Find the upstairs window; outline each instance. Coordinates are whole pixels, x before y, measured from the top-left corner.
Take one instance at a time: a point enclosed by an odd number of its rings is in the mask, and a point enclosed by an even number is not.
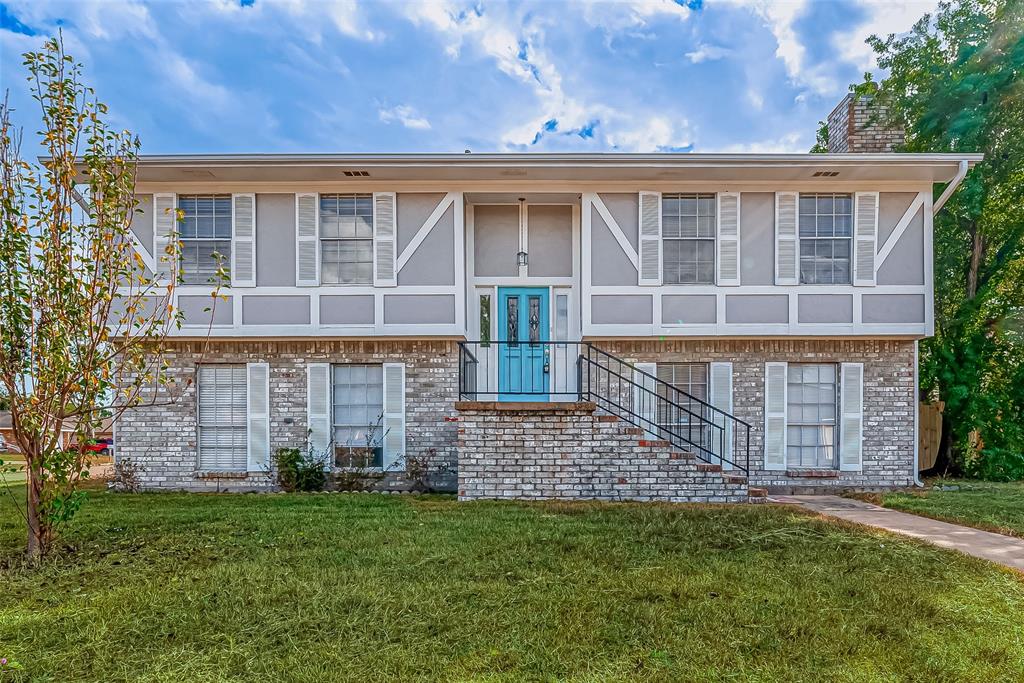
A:
[[[181,242],[180,277],[184,284],[207,284],[215,281],[218,268],[222,267],[226,270],[230,269],[232,229],[232,209],[231,194],[205,195],[178,195],[178,209],[183,213],[183,220],[178,223],[178,235]]]
[[[804,284],[851,284],[851,259],[853,212],[853,199],[851,194],[827,193],[801,194],[799,200],[800,282]]]
[[[321,194],[319,210],[321,269],[321,284],[357,285],[372,284],[373,274],[373,194]]]
[[[664,194],[662,198],[663,278],[664,284],[715,284],[716,222],[716,194]]]

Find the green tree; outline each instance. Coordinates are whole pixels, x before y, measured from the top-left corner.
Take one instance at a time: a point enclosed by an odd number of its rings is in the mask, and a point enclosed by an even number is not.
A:
[[[872,94],[876,103],[888,106],[889,122],[906,130],[905,152],[984,152],[984,156],[935,219],[936,336],[921,344],[921,380],[923,393],[945,401],[941,467],[991,478],[1024,478],[1024,342],[1021,323],[1024,312],[1024,31],[1024,4],[1017,0],[964,0],[942,3],[935,15],[924,15],[906,36],[871,37],[868,41],[887,76],[877,85],[869,79],[854,92]]]
[[[128,132],[111,130],[104,120],[107,109],[81,81],[81,66],[65,53],[60,39],[47,41],[41,51],[24,54],[29,86],[41,116],[39,141],[47,155],[37,164],[25,160],[20,153],[21,134],[12,124],[6,98],[0,108],[0,288],[0,385],[10,407],[15,441],[25,457],[28,480],[23,512],[27,528],[27,555],[34,560],[50,550],[58,527],[72,517],[84,498],[79,484],[87,474],[89,452],[84,447],[105,414],[116,418],[126,410],[148,402],[173,400],[160,351],[166,336],[180,321],[171,304],[176,282],[158,282],[133,247],[131,224],[136,211],[135,184],[139,141]],[[62,424],[74,427],[76,448],[62,449],[59,437]],[[171,264],[177,260],[181,244],[174,238],[159,259]]]

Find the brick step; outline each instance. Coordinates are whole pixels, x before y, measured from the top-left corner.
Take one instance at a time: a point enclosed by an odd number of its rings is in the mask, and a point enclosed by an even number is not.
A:
[[[722,469],[721,465],[700,462],[696,464],[697,470],[703,472],[722,472]]]
[[[748,495],[751,497],[758,497],[767,498],[768,493],[766,488],[754,487],[748,487]]]
[[[727,483],[738,484],[743,484],[747,483],[747,477],[740,475],[732,475],[726,474],[724,478]]]

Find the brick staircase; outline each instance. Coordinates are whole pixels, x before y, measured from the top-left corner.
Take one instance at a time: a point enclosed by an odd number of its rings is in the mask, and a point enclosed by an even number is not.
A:
[[[510,499],[580,499],[718,503],[765,502],[766,491],[749,488],[745,477],[704,461],[666,441],[647,439],[644,429],[634,426],[614,415],[602,413],[594,403],[500,403],[468,401],[458,403],[459,499],[499,498]]]

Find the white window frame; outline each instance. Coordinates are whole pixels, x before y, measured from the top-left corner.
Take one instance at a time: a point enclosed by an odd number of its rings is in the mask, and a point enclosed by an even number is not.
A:
[[[385,383],[383,363],[331,363],[329,367],[329,419],[331,451],[330,467],[340,469],[358,469],[368,471],[382,471],[386,462],[385,443],[386,427],[384,419]],[[335,369],[342,367],[350,368],[354,367],[379,368],[381,375],[381,402],[378,415],[370,419],[375,423],[379,418],[379,427],[380,431],[375,440],[379,442],[379,446],[381,450],[381,465],[360,467],[351,465],[337,465],[336,462],[338,449],[346,446],[337,442],[336,431],[339,427],[344,428],[357,428],[361,426],[369,427],[371,423],[367,423],[367,425],[339,424],[335,422],[335,398]],[[351,461],[351,450],[354,446],[348,446],[350,451],[349,456]]]
[[[692,286],[712,286],[717,284],[717,276],[719,265],[719,243],[718,226],[720,211],[718,193],[708,192],[682,192],[680,193],[662,193],[660,209],[661,231],[661,260],[662,284],[667,285]],[[698,280],[691,282],[669,282],[665,261],[667,252],[666,245],[669,240],[676,242],[691,242],[696,244],[702,242],[711,242],[712,264],[710,279],[706,282]],[[691,197],[697,201],[697,232],[700,233],[700,199],[711,199],[714,213],[712,217],[712,237],[668,237],[665,233],[665,207],[666,199],[682,199]]]
[[[316,205],[317,223],[317,265],[320,285],[335,287],[365,287],[374,285],[375,254],[374,215],[374,195],[370,193],[347,193],[321,193],[317,195]],[[345,198],[362,199],[368,201],[370,206],[370,211],[368,215],[370,226],[370,237],[323,237],[323,220],[322,203],[325,198],[332,198],[338,200]],[[325,243],[334,243],[343,244],[347,242],[357,243],[368,242],[370,248],[368,265],[370,269],[367,279],[354,282],[325,282],[324,256],[325,252]],[[340,261],[338,263],[345,264],[350,262]],[[353,215],[359,217],[359,212]],[[360,261],[351,263],[364,263]]]
[[[223,364],[213,363],[203,363],[196,366],[196,464],[198,471],[207,471],[244,472],[248,471],[249,459],[248,428],[248,369],[246,364],[242,363]],[[204,380],[202,376],[205,370],[229,369],[239,374],[238,380],[240,384],[243,397],[240,416],[232,416],[237,419],[238,424],[225,425],[221,424],[204,424],[202,396]],[[239,450],[237,458],[239,464],[235,467],[205,466],[203,462],[202,445],[204,428],[241,429],[242,437],[238,445],[232,445]]]
[[[803,192],[797,194],[796,266],[798,283],[802,285],[817,286],[850,286],[854,283],[855,255],[855,208],[856,194],[847,192]],[[815,196],[815,214],[817,218],[817,202],[818,198],[829,194],[834,201],[837,196],[848,197],[850,202],[850,235],[843,237],[829,236],[820,236],[808,237],[801,234],[802,223],[801,200],[805,197]],[[816,244],[820,241],[836,242],[844,239],[848,244],[848,282],[818,282],[804,281],[802,265],[802,246],[805,241],[810,241]],[[835,270],[835,258],[829,260],[833,265],[833,275]],[[836,215],[833,209],[833,221]]]
[[[840,430],[840,418],[842,414],[841,397],[841,366],[836,363],[826,362],[822,363],[814,362],[796,362],[787,364],[786,373],[786,434],[785,461],[788,469],[821,470],[839,470],[839,453],[841,442],[839,434]],[[820,421],[814,422],[799,421],[792,419],[790,412],[790,404],[789,377],[794,368],[803,368],[808,366],[833,367],[833,384],[834,410],[832,423]],[[800,445],[791,443],[789,437],[789,429],[793,427],[814,427],[819,429],[827,426],[832,427],[831,464],[815,464],[811,465],[795,463],[791,458],[789,451],[790,447],[801,447]],[[801,402],[802,406],[810,403]],[[804,386],[801,378],[801,386]]]
[[[175,200],[175,211],[183,211],[181,206],[183,200],[189,200],[196,201],[201,198],[210,198],[215,202],[219,200],[227,200],[229,209],[226,219],[229,229],[229,235],[225,237],[198,237],[198,224],[195,237],[185,237],[183,233],[184,221],[174,220],[181,251],[179,256],[178,277],[184,285],[197,285],[216,284],[216,277],[207,280],[191,282],[187,280],[188,270],[184,259],[185,247],[190,244],[201,245],[205,243],[214,243],[219,242],[227,244],[227,253],[217,249],[222,258],[220,265],[228,272],[229,278],[233,276],[234,240],[234,199],[231,193],[194,193],[190,194],[177,194]],[[214,230],[215,234],[217,221],[221,218],[214,209]]]

